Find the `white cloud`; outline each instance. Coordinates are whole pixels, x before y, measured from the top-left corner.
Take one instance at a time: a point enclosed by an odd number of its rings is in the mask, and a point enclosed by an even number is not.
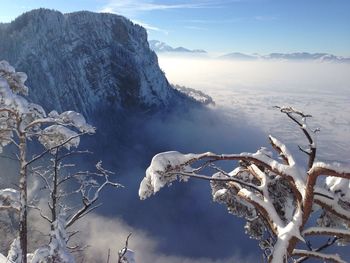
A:
[[[182,3],[172,4],[162,3],[161,1],[147,0],[126,0],[122,1],[118,0],[108,0],[107,5],[103,6],[100,12],[116,13],[119,14],[124,15],[128,17],[132,17],[140,13],[158,10],[181,9],[211,8],[219,8],[223,4],[231,1],[215,1],[211,0],[201,1],[195,1],[193,0],[180,2]]]

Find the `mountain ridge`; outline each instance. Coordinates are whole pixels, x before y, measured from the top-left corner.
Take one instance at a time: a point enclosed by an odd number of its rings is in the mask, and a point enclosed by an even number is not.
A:
[[[252,54],[248,54],[239,52],[232,52],[213,58],[232,60],[250,61],[259,60],[269,60],[302,61],[308,61],[331,62],[342,62],[350,63],[350,57],[338,56],[328,53],[317,53],[303,52],[281,53],[275,52],[265,55],[258,54],[256,53]],[[150,40],[150,48],[159,54],[164,53],[170,53],[193,54],[208,54],[205,50],[197,49],[191,50],[183,47],[179,47],[175,48],[167,44],[167,43],[156,40]]]
[[[180,93],[173,89],[159,67],[157,55],[149,47],[146,30],[142,27],[121,16],[112,14],[83,11],[65,14],[58,11],[40,8],[27,12],[18,17],[12,22],[0,25],[0,60],[7,60],[18,70],[28,73],[28,85],[31,91],[29,95],[32,100],[42,103],[46,108],[59,110],[70,109],[79,111],[86,115],[103,107],[107,107],[115,109],[136,108],[147,110],[153,108],[166,106],[183,97]]]

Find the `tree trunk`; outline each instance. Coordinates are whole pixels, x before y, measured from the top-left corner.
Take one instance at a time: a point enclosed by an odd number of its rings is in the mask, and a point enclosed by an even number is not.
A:
[[[26,161],[26,138],[24,134],[20,134],[19,150],[20,156],[19,154],[20,164],[20,181],[19,185],[21,202],[20,212],[19,225],[19,233],[21,253],[21,263],[27,263],[27,184]]]

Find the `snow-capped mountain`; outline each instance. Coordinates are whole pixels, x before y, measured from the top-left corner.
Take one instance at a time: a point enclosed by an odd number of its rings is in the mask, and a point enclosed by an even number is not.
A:
[[[121,16],[110,14],[95,13],[83,11],[67,14],[45,9],[38,9],[25,13],[10,23],[0,25],[0,60],[7,60],[19,71],[25,72],[29,75],[28,84],[30,91],[29,96],[35,101],[42,103],[49,109],[55,108],[60,111],[67,109],[77,110],[87,115],[96,108],[110,106],[114,108],[149,108],[167,105],[181,95],[170,86],[164,74],[159,68],[157,56],[149,47],[146,30],[142,27]]]
[[[226,54],[222,56],[218,57],[221,59],[226,59],[243,60],[255,60],[259,58],[259,56],[255,55],[249,55],[242,53],[237,52],[233,52],[233,53]]]
[[[245,60],[275,60],[308,61],[317,61],[324,62],[328,61],[333,62],[350,62],[350,58],[340,56],[336,56],[331,54],[325,53],[310,53],[306,52],[286,53],[273,53],[266,55],[261,55],[257,54],[249,55],[241,53],[235,52],[231,53],[218,57],[221,59]]]
[[[191,50],[183,47],[177,47],[175,48],[163,42],[156,40],[151,40],[149,41],[150,47],[151,49],[158,53],[159,52],[175,52],[192,53],[203,54],[208,53],[204,50],[198,49]]]

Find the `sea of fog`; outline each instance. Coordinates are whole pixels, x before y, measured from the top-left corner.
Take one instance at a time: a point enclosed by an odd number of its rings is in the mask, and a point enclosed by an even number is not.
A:
[[[298,129],[284,116],[272,106],[292,106],[314,116],[308,122],[311,128],[320,128],[317,138],[319,159],[329,161],[333,160],[350,163],[350,63],[342,63],[270,61],[233,61],[170,55],[159,55],[159,62],[168,79],[172,83],[186,86],[203,91],[214,98],[217,108],[222,108],[228,116],[235,120],[244,119],[264,133],[275,135],[295,149],[297,144],[305,145],[305,140]]]
[[[143,263],[209,263],[256,262],[261,260],[261,252],[255,240],[250,239],[244,232],[244,221],[229,214],[224,206],[213,202],[209,183],[192,179],[187,183],[174,183],[171,187],[162,189],[158,194],[144,201],[140,201],[138,195],[139,185],[153,156],[161,151],[201,152],[210,151],[220,153],[254,152],[261,146],[268,146],[267,134],[272,134],[287,144],[302,164],[305,158],[296,145],[307,144],[299,129],[272,106],[279,105],[290,105],[315,116],[309,120],[310,127],[322,129],[318,136],[319,159],[340,161],[350,163],[350,64],[313,63],[220,61],[216,59],[159,55],[159,63],[170,82],[203,91],[214,98],[216,105],[208,108],[176,109],[172,112],[145,117],[129,116],[111,128],[111,123],[106,122],[104,126],[98,125],[96,134],[86,146],[95,153],[92,160],[102,160],[105,168],[115,172],[114,180],[122,183],[125,187],[117,190],[109,188],[100,195],[102,206],[79,223],[80,234],[76,238],[89,246],[85,255],[85,262],[106,262],[109,248],[111,252],[111,261],[116,260],[118,249],[124,246],[127,235],[133,232],[128,246],[136,252],[136,261]],[[9,173],[17,164],[5,159],[8,163],[1,162],[0,187],[11,185]],[[38,215],[33,215],[30,221],[34,229],[42,230],[43,223]],[[29,192],[36,193],[35,187]]]

